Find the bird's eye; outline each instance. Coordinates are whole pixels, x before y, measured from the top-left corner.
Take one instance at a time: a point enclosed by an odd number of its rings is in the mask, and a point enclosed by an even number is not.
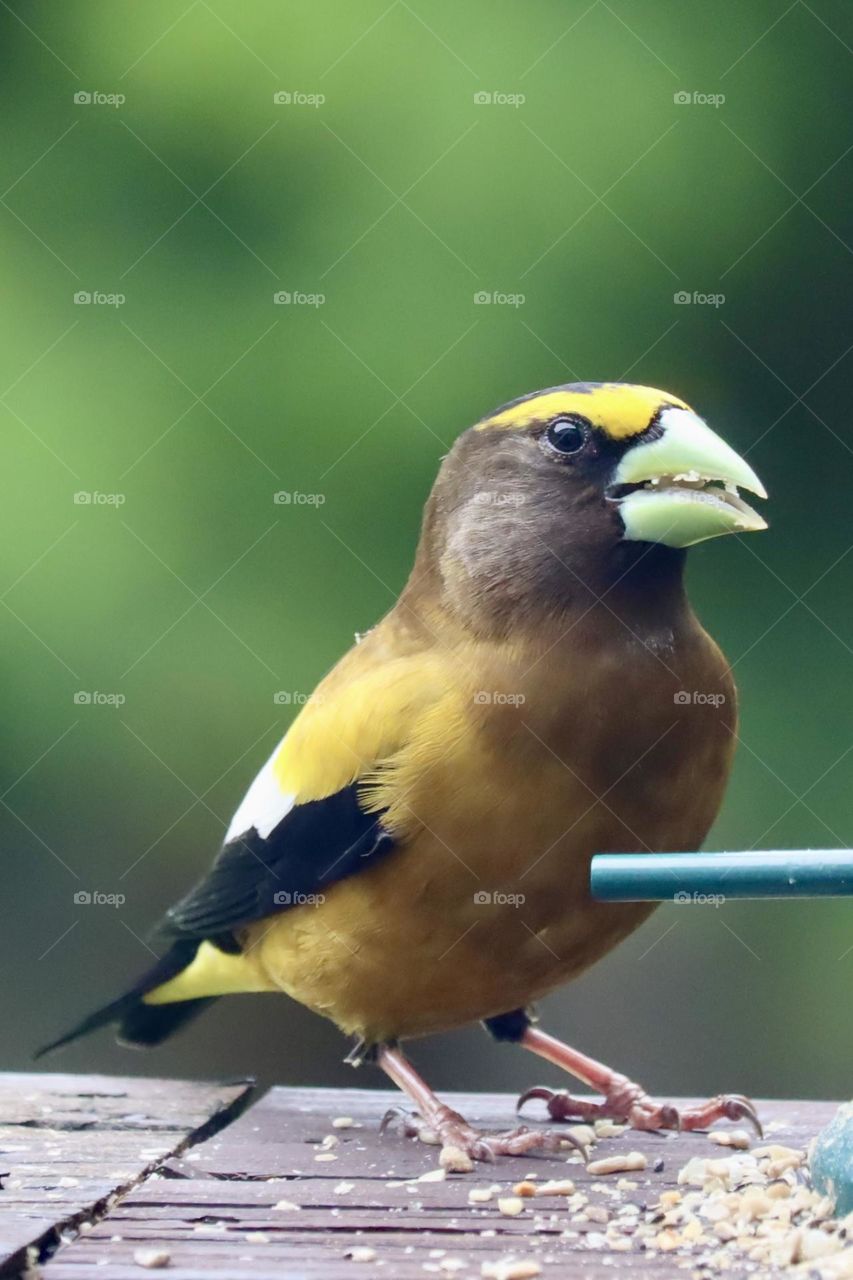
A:
[[[547,442],[552,449],[563,455],[577,454],[584,446],[588,438],[589,426],[585,419],[572,417],[561,417],[554,420],[549,426],[546,433]]]

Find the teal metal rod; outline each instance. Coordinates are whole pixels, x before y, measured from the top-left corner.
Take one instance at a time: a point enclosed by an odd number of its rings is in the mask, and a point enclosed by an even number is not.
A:
[[[853,896],[853,849],[695,853],[599,854],[592,858],[591,879],[591,897],[601,901],[665,901],[718,904],[727,899],[778,899]]]

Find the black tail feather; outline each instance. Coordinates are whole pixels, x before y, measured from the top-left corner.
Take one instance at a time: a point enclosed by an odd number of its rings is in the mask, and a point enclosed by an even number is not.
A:
[[[78,1025],[56,1040],[38,1049],[33,1056],[37,1059],[97,1029],[112,1024],[118,1024],[117,1037],[122,1043],[138,1046],[158,1045],[217,998],[207,997],[159,1005],[144,1004],[143,996],[177,975],[192,961],[200,944],[196,939],[176,941],[169,950],[126,994],[84,1018]]]

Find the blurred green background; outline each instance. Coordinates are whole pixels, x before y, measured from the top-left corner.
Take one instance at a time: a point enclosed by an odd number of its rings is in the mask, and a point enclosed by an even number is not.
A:
[[[457,433],[505,398],[572,378],[644,381],[681,394],[751,460],[771,491],[770,534],[704,546],[690,557],[692,600],[734,663],[741,691],[743,745],[710,848],[841,846],[853,833],[850,378],[853,217],[853,13],[843,0],[632,0],[249,0],[146,0],[11,0],[0,8],[4,139],[1,191],[2,653],[3,1065],[26,1069],[33,1047],[108,998],[150,961],[152,923],[206,866],[243,791],[315,681],[388,607],[408,574],[423,503],[442,455]],[[851,1096],[851,906],[843,902],[663,908],[618,951],[543,1007],[548,1027],[634,1074],[658,1094],[738,1089],[758,1095]],[[132,1056],[101,1033],[48,1064],[52,1068],[214,1076],[250,1072],[282,1082],[380,1084],[369,1068],[354,1078],[336,1029],[282,997],[225,1000],[161,1051]],[[415,1058],[440,1087],[521,1087],[548,1071],[474,1030],[415,1046]],[[126,896],[122,907],[74,902],[95,891]],[[276,505],[275,492],[320,496]]]

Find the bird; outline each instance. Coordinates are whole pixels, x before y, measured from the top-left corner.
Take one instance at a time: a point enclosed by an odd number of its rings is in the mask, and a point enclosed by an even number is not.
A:
[[[750,1100],[728,1093],[683,1110],[655,1100],[638,1084],[539,1028],[534,1002],[584,972],[646,920],[654,904],[596,902],[589,893],[590,860],[596,852],[686,851],[700,847],[721,806],[737,738],[736,691],[729,664],[692,609],[683,583],[687,548],[719,535],[760,531],[768,524],[739,494],[768,495],[751,465],[681,399],[659,389],[616,382],[561,384],[512,399],[461,433],[443,459],[425,509],[412,571],[394,606],[323,678],[249,787],[207,875],[167,912],[162,927],[169,949],[129,990],[41,1051],[45,1052],[111,1023],[125,1044],[158,1045],[222,995],[280,991],[330,1019],[355,1043],[347,1061],[376,1064],[415,1107],[401,1114],[404,1133],[443,1146],[443,1156],[469,1170],[476,1161],[556,1147],[559,1125],[483,1133],[433,1093],[402,1048],[407,1041],[481,1022],[497,1042],[514,1043],[567,1072],[593,1092],[532,1088],[520,1099],[542,1098],[552,1121],[612,1118],[639,1129],[701,1129],[720,1119],[760,1121]]]

